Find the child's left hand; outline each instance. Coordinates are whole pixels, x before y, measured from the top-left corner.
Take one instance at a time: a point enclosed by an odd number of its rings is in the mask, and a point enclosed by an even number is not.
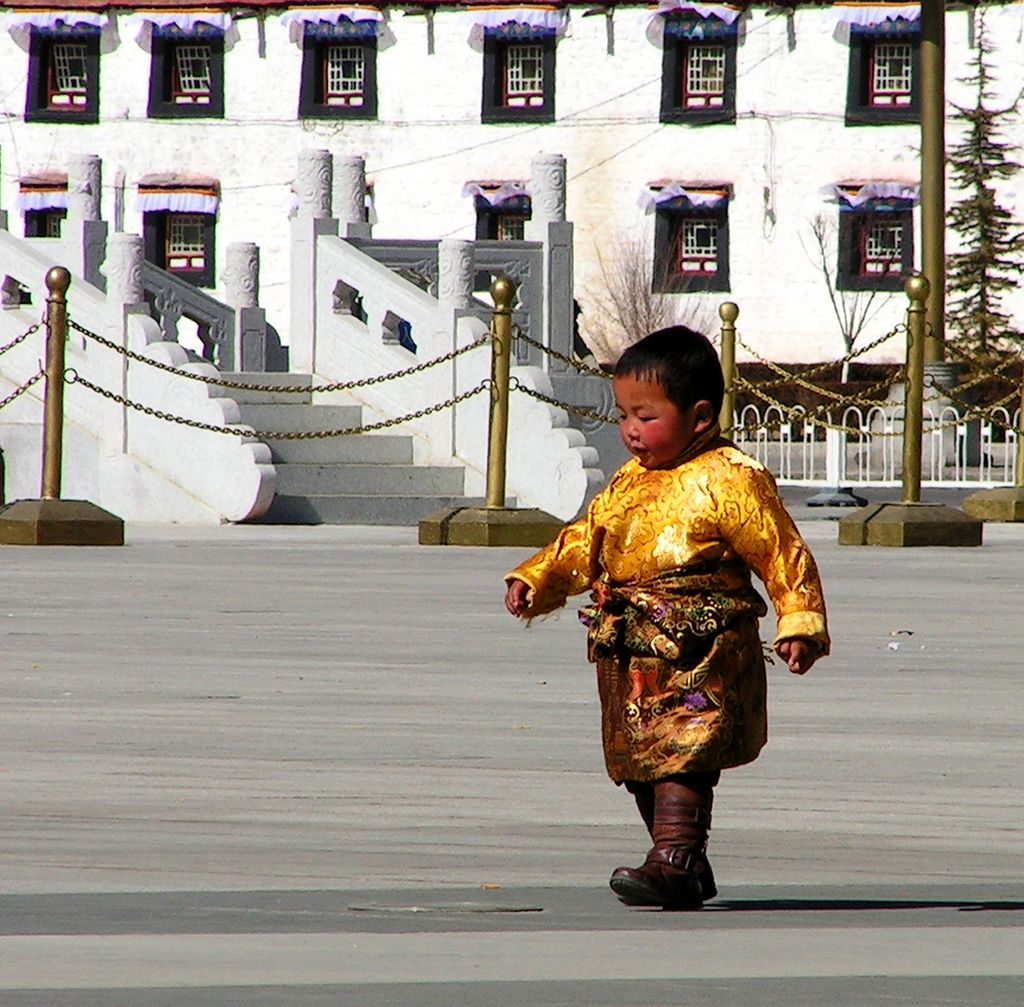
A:
[[[797,637],[781,641],[777,647],[777,651],[780,656],[787,664],[791,672],[802,676],[813,666],[820,652],[820,648],[816,642],[810,639]]]

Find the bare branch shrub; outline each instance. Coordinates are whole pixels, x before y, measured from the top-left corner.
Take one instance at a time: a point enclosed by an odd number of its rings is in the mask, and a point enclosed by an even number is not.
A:
[[[852,352],[869,324],[892,294],[875,290],[855,291],[838,289],[838,270],[835,265],[837,240],[835,226],[830,218],[819,213],[810,224],[813,244],[809,257],[822,274],[832,310],[837,322],[845,349],[845,355]],[[849,380],[849,361],[843,364],[841,379],[844,383]]]
[[[580,335],[601,365],[613,366],[626,348],[655,330],[677,324],[684,324],[710,335],[714,333],[714,315],[702,297],[692,300],[695,295],[664,294],[653,290],[654,264],[650,241],[635,236],[618,238],[601,246],[595,243],[595,254],[601,276],[588,284],[583,293],[583,310],[580,320]]]

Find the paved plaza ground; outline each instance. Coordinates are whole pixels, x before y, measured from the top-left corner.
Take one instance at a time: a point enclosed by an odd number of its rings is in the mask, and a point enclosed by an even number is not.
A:
[[[612,868],[642,859],[647,837],[628,797],[604,777],[594,683],[574,609],[523,628],[503,611],[501,576],[525,550],[418,547],[413,529],[228,527],[209,529],[131,527],[123,549],[0,548],[0,1001],[1,1007],[639,1007],[905,1004],[1019,1007],[1024,999],[1024,526],[989,526],[981,549],[891,549],[838,547],[834,522],[797,507],[797,516],[820,561],[829,602],[835,653],[801,680],[777,664],[770,670],[770,743],[756,764],[723,775],[710,847],[722,895],[700,913],[625,909],[606,886]]]

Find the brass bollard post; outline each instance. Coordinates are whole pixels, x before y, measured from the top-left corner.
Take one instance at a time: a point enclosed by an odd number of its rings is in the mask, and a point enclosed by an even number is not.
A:
[[[47,298],[46,328],[47,332],[46,350],[41,497],[45,500],[60,499],[61,486],[64,401],[65,346],[67,337],[67,293],[72,277],[65,267],[55,266],[46,273],[45,281],[49,294]]]
[[[538,508],[506,507],[507,444],[512,342],[512,307],[516,291],[516,282],[499,275],[490,286],[493,299],[491,385],[485,506],[447,508],[430,515],[419,522],[419,544],[426,545],[503,546],[540,546],[552,541],[564,525],[562,520]]]
[[[719,314],[722,321],[721,328],[721,362],[724,379],[725,389],[719,420],[722,436],[731,437],[735,419],[735,393],[734,388],[735,368],[736,330],[735,323],[739,313],[739,307],[733,302],[723,302],[719,308]]]
[[[925,276],[918,274],[908,278],[905,284],[905,291],[910,301],[907,312],[907,368],[905,398],[902,486],[903,490],[902,503],[920,503],[921,483],[924,375],[926,326],[926,304],[930,290],[930,283]]]
[[[1021,392],[1019,408],[1015,460],[1015,487],[1024,488],[1024,373],[1022,373],[1021,382]]]
[[[512,335],[512,305],[516,290],[515,282],[500,275],[491,284],[491,293],[494,303],[492,332],[493,340],[492,349],[491,394],[486,495],[485,506],[490,509],[505,507],[506,463]]]
[[[68,330],[67,295],[72,276],[66,268],[55,266],[48,270],[44,280],[47,290],[45,383],[42,456],[41,499],[22,499],[3,509],[0,515],[0,543],[15,545],[104,546],[124,544],[124,523],[119,517],[86,500],[61,500],[63,422],[64,418],[65,348]]]

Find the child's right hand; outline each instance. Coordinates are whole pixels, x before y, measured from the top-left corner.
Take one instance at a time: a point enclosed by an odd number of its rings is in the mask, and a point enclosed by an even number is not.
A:
[[[505,605],[510,614],[517,617],[521,617],[529,607],[531,588],[521,580],[513,578],[509,580],[505,598]]]

